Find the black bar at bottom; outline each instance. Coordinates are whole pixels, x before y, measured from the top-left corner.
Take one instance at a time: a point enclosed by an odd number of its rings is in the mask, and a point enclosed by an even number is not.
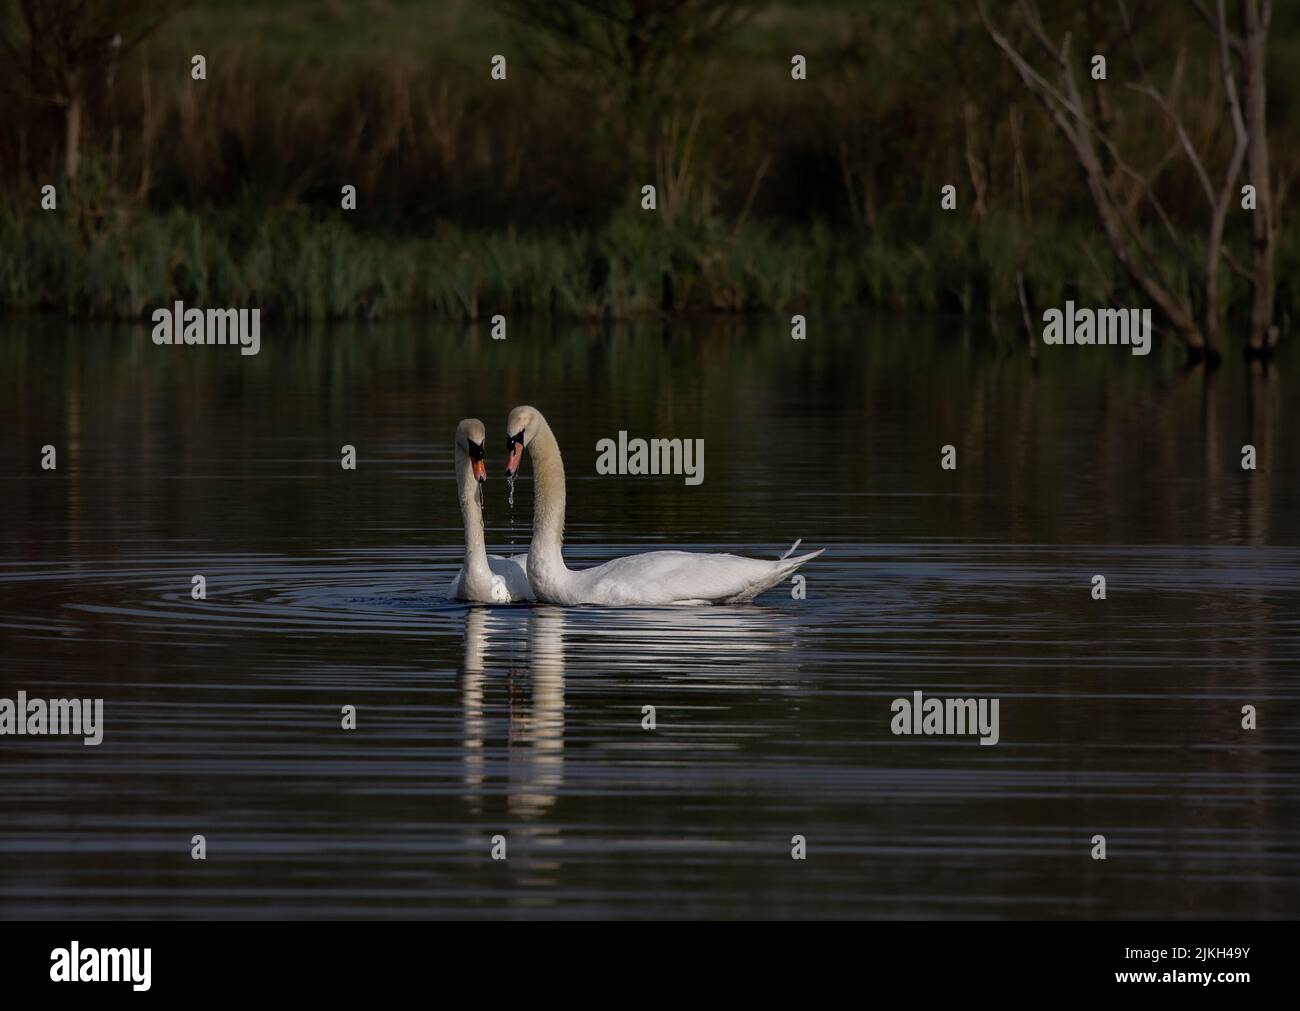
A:
[[[296,998],[374,997],[392,987],[430,986],[446,1000],[467,998],[465,986],[489,1003],[509,991],[560,1000],[613,975],[622,978],[629,994],[680,1000],[693,979],[776,997],[771,987],[785,987],[794,999],[815,1000],[832,984],[862,995],[900,986],[915,997],[954,996],[976,997],[1155,994],[1179,1001],[1198,993],[1220,1000],[1291,992],[1296,985],[1290,923],[932,923],[918,922],[818,923],[415,923],[306,922],[0,923],[0,979],[6,998],[23,993],[40,999],[73,997],[92,1006],[102,999],[202,999],[287,995]],[[93,975],[128,977],[123,981],[90,981]],[[618,989],[597,991],[615,1003]]]

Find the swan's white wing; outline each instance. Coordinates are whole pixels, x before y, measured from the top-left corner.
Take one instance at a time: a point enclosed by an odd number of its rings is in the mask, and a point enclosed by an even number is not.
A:
[[[518,601],[530,601],[535,599],[526,574],[527,553],[506,558],[489,554],[487,559],[492,578],[489,594],[482,602],[507,603]],[[464,572],[463,565],[457,572],[447,591],[447,598],[458,600],[466,600],[462,587]]]
[[[508,558],[492,555],[488,555],[488,563],[493,575],[493,601],[503,603],[515,601],[530,601],[535,599],[526,573],[527,553]],[[504,594],[503,599],[499,598],[498,594]]]
[[[652,552],[620,558],[596,567],[573,573],[571,585],[578,602],[617,605],[646,605],[730,602],[746,601],[774,585],[820,552],[774,561],[750,558],[729,554],[708,554],[670,550]]]

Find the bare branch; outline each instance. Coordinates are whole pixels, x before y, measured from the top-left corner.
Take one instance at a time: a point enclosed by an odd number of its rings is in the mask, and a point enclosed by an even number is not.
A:
[[[1047,81],[991,22],[982,1],[976,5],[986,30],[1073,148],[1111,250],[1136,286],[1141,289],[1165,317],[1171,321],[1181,338],[1191,346],[1202,347],[1203,341],[1190,311],[1175,294],[1132,216],[1121,211],[1098,158],[1093,135],[1124,174],[1136,180],[1150,196],[1150,189],[1143,176],[1126,163],[1103,130],[1091,121],[1085,109],[1069,56],[1070,34],[1066,35],[1054,59],[1060,69],[1060,89]],[[1034,5],[1027,0],[1021,0],[1020,10],[1041,44],[1051,47]],[[1152,202],[1169,232],[1174,235],[1171,224],[1152,194]]]
[[[1221,249],[1221,255],[1235,273],[1244,280],[1253,284],[1256,280],[1255,274],[1243,267],[1240,263],[1233,255],[1226,245]]]
[[[1218,18],[1207,9],[1201,0],[1190,0],[1193,6],[1214,34],[1218,37],[1223,38]],[[1232,52],[1239,56],[1243,55],[1245,47],[1243,38],[1228,31],[1226,41]]]
[[[1212,182],[1202,161],[1185,129],[1180,117],[1159,92],[1149,84],[1130,84],[1125,87],[1151,98],[1169,117],[1175,128],[1178,139],[1195,170],[1207,200],[1211,208],[1215,207],[1216,200]]]
[[[1023,17],[1033,36],[1047,55],[1055,62],[1061,62],[1061,56],[1056,46],[1046,32],[1042,22],[1041,15],[1034,0],[1018,0],[1018,5]]]

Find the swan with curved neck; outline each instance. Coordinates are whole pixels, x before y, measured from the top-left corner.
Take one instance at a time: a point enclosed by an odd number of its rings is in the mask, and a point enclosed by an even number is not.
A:
[[[458,425],[455,444],[455,460],[458,494],[465,527],[465,562],[448,589],[448,596],[458,600],[499,603],[533,599],[526,573],[526,554],[509,558],[486,554],[481,502],[481,486],[486,479],[485,449],[486,431],[479,419],[464,419]]]
[[[791,558],[794,548],[779,560],[754,559],[731,554],[657,551],[624,557],[588,569],[571,570],[564,564],[562,545],[566,505],[566,481],[559,446],[544,416],[534,407],[520,406],[511,411],[507,423],[508,447],[507,476],[513,481],[526,449],[533,463],[534,479],[533,537],[526,564],[529,583],[538,600],[558,604],[602,604],[619,606],[747,602],[788,577],[803,564],[821,554],[822,550]]]

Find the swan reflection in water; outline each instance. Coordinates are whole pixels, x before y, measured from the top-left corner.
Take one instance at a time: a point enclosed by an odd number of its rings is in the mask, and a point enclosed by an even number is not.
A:
[[[544,817],[554,806],[564,783],[566,666],[590,686],[588,679],[635,676],[639,683],[664,688],[685,678],[698,683],[723,684],[745,692],[760,684],[767,688],[798,685],[797,615],[759,606],[629,609],[538,607],[471,607],[466,613],[462,693],[463,715],[463,786],[471,814],[483,814],[486,798],[499,796],[504,779],[506,809],[511,819],[527,822]],[[641,691],[629,701],[628,734],[641,735]],[[508,745],[503,756],[491,746],[503,736]],[[654,746],[655,742],[635,736],[628,741]],[[502,735],[499,719],[504,712],[507,722]]]
[[[504,691],[507,720],[507,809],[512,818],[531,819],[541,815],[554,804],[563,780],[564,682],[563,609],[543,606],[527,611],[527,667],[511,664],[505,685],[494,685],[488,680],[487,661],[491,647],[510,642],[522,616],[522,608],[502,609],[475,607],[467,611],[463,673],[464,782],[471,811],[481,814],[488,776],[486,745],[490,728],[485,712],[485,691]]]

